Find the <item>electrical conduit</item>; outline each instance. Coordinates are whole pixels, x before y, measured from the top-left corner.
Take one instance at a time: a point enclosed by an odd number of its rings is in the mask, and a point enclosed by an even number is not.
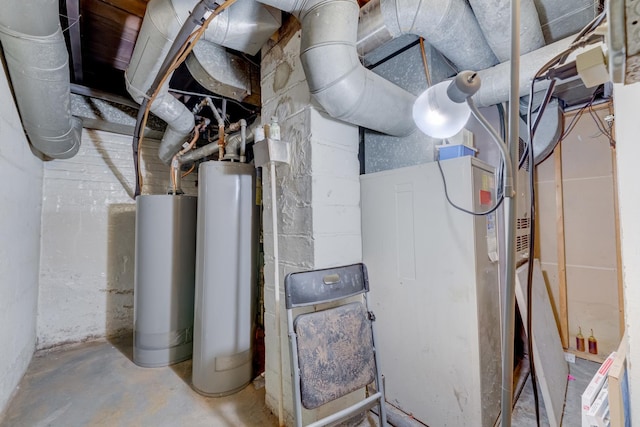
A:
[[[511,0],[495,0],[491,1],[481,0],[469,0],[473,12],[488,43],[500,62],[504,62],[510,60],[510,22],[509,18]],[[522,55],[546,45],[536,7],[533,0],[522,0],[521,4],[520,49]]]

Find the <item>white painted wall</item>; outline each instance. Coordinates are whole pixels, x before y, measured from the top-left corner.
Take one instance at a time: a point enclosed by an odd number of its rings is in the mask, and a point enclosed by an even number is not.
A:
[[[563,187],[564,232],[565,236],[569,347],[576,351],[576,337],[580,327],[585,338],[589,337],[592,329],[598,342],[598,353],[602,360],[618,347],[621,338],[618,305],[618,285],[614,198],[614,185],[612,159],[616,152],[610,148],[609,138],[601,133],[590,114],[583,114],[577,121],[576,126],[561,143]],[[541,261],[541,266],[549,285],[556,315],[560,313],[559,294],[557,220],[555,158],[552,154],[536,168],[537,183],[536,194],[538,229],[537,256]],[[602,118],[609,114],[609,108],[601,106],[593,113]],[[565,117],[566,124],[578,113],[573,111]]]
[[[42,162],[30,151],[8,84],[4,68],[0,67],[0,122],[0,181],[3,187],[0,193],[0,371],[0,412],[2,412],[15,388],[26,370],[34,351],[36,338],[36,321],[38,290],[38,277],[40,249],[42,183]]]
[[[44,174],[42,219],[42,246],[38,316],[38,349],[100,337],[116,335],[133,329],[133,306],[135,231],[135,202],[131,197],[134,187],[134,173],[131,151],[131,137],[107,132],[84,129],[79,153],[71,159],[45,163]],[[142,152],[143,168],[148,165],[143,193],[166,194],[168,179],[168,168],[157,159],[157,141],[145,141]],[[182,185],[189,194],[196,194],[192,174]]]
[[[291,426],[293,405],[283,283],[285,275],[292,272],[359,262],[362,257],[359,197],[358,128],[332,119],[313,105],[299,58],[300,30],[263,52],[262,71],[262,120],[266,124],[271,116],[278,116],[282,138],[292,143],[292,164],[277,166],[277,185],[280,284],[274,285],[274,263],[270,176],[268,170],[263,171],[265,274],[265,298],[266,404],[277,415],[280,390],[280,355],[282,360],[283,386],[283,401],[286,423]],[[305,424],[335,411],[335,406],[330,406],[305,413]],[[280,293],[281,339],[277,334],[275,315],[276,308],[275,301],[276,290]],[[345,401],[337,401],[336,406],[345,405]]]
[[[626,329],[629,344],[628,363],[629,382],[631,390],[632,425],[640,425],[640,191],[638,185],[640,181],[640,169],[637,164],[640,159],[640,144],[637,139],[640,134],[640,122],[637,117],[640,106],[640,83],[627,86],[616,85],[614,89],[615,124],[617,147],[617,171],[621,237],[625,305]]]

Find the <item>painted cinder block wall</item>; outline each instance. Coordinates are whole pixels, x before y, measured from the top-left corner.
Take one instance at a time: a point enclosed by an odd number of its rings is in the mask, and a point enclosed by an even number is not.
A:
[[[287,424],[292,425],[292,396],[291,375],[284,303],[283,279],[287,273],[360,262],[362,258],[361,238],[358,145],[358,128],[330,118],[312,101],[299,57],[300,45],[300,30],[283,35],[277,43],[271,43],[263,49],[261,84],[263,123],[267,124],[271,116],[278,116],[282,139],[291,142],[292,152],[291,165],[277,165],[276,179],[279,244],[279,267],[280,283],[274,284],[274,262],[271,200],[271,177],[266,167],[263,173],[263,213],[265,260],[265,301],[266,401],[269,408],[277,415],[280,390],[280,354],[283,368],[283,405]],[[335,410],[335,406],[305,413],[307,423]],[[280,292],[281,338],[277,336],[275,298],[276,292]],[[345,406],[344,400],[335,402],[336,406]],[[346,401],[352,401],[352,397],[347,396]]]
[[[133,303],[135,248],[135,202],[132,197],[136,185],[131,150],[131,136],[84,128],[82,136],[82,145],[77,155],[70,159],[47,162],[44,167],[42,214],[42,244],[40,274],[37,347],[40,349],[102,337],[115,336],[131,332],[133,328]],[[157,157],[158,141],[145,139],[142,148],[142,167],[144,174],[143,194],[167,194],[169,170]],[[183,180],[183,190],[188,194],[198,194],[195,185],[195,173]]]
[[[2,186],[0,193],[0,413],[2,412],[25,371],[32,357],[36,341],[36,322],[40,252],[41,213],[42,193],[42,161],[32,153],[27,142],[6,76],[4,68],[0,67],[0,123],[0,182]]]

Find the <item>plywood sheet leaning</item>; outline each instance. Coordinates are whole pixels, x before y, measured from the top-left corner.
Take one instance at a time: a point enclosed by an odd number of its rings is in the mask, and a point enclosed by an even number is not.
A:
[[[568,365],[564,358],[564,353],[554,316],[548,292],[539,262],[536,258],[533,264],[533,278],[532,305],[533,353],[538,383],[540,388],[550,427],[559,427],[561,423],[567,385],[568,371]],[[517,269],[516,297],[521,315],[526,329],[527,309],[527,263]]]

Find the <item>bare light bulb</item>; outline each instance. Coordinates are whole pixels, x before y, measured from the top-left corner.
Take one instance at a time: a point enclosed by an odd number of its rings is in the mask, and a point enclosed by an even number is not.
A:
[[[434,138],[441,139],[449,138],[460,132],[466,124],[470,115],[470,109],[466,102],[459,103],[452,100],[448,95],[447,90],[451,82],[445,81],[430,87],[417,98],[413,106],[413,119],[419,129],[425,134]]]

